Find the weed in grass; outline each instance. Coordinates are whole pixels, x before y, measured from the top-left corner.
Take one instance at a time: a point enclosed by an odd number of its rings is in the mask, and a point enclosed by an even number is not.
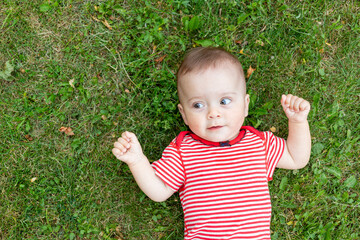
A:
[[[0,70],[0,79],[8,80],[14,70],[14,66],[9,62],[11,61],[6,61],[4,68],[1,72]]]

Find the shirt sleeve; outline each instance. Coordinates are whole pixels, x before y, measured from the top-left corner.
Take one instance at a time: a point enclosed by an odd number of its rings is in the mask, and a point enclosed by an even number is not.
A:
[[[268,181],[271,181],[272,179],[273,174],[276,167],[283,154],[285,146],[285,139],[275,136],[272,132],[266,131],[268,132],[264,132],[265,141],[266,153],[266,161],[267,159],[266,166],[266,174]]]
[[[174,145],[175,141],[174,141],[163,151],[162,158],[152,163],[152,166],[155,170],[155,174],[172,189],[175,191],[178,191],[184,183],[185,177],[184,169],[179,152],[178,148]]]

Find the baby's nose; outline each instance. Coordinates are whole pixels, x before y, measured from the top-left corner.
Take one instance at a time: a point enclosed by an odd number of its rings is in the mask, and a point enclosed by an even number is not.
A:
[[[217,108],[210,108],[208,114],[208,119],[219,118],[221,116],[220,113]]]

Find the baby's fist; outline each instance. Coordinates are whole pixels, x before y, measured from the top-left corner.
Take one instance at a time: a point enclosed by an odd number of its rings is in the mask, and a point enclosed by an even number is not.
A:
[[[289,120],[289,121],[296,122],[301,122],[306,121],[310,110],[310,103],[307,101],[299,97],[290,94],[286,95],[282,95],[281,102],[281,104],[286,115]]]
[[[114,148],[112,149],[112,153],[114,154],[116,158],[128,164],[131,164],[136,162],[139,158],[143,156],[142,149],[140,144],[135,134],[130,132],[125,131],[127,132],[122,133],[122,135],[114,144]]]

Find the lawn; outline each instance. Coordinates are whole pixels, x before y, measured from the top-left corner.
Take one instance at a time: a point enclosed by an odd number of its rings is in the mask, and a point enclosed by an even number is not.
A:
[[[309,117],[313,145],[310,163],[303,169],[295,171],[276,170],[270,186],[273,208],[271,231],[273,239],[360,239],[360,180],[359,147],[360,119],[359,113],[360,87],[360,1],[287,1],[262,0],[252,1],[217,0],[115,1],[40,0],[28,1],[4,0],[0,4],[0,239],[183,239],[183,216],[177,193],[164,203],[154,203],[140,191],[126,165],[115,159],[111,152],[113,143],[125,129],[137,134],[147,156],[153,161],[160,157],[162,151],[179,131],[186,129],[176,108],[177,102],[175,74],[185,51],[196,46],[221,46],[237,56],[245,69],[255,69],[247,78],[248,91],[251,96],[251,108],[246,123],[264,131],[273,130],[277,136],[287,138],[287,120],[280,106],[281,93],[292,93],[311,101],[312,109]]]

